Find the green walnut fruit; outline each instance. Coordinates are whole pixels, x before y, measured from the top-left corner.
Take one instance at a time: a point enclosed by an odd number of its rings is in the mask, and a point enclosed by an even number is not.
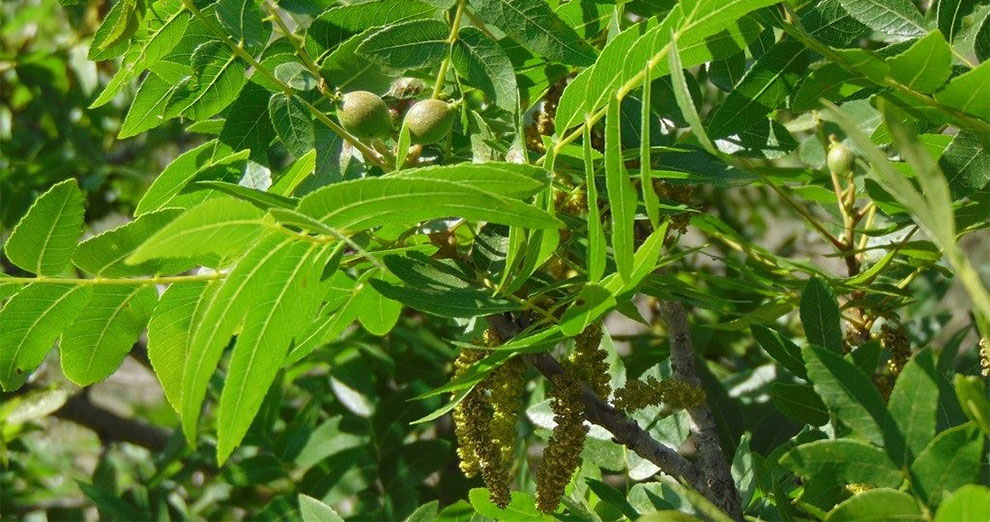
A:
[[[435,99],[425,99],[416,103],[409,109],[404,118],[404,124],[408,127],[412,144],[431,144],[442,140],[451,130],[455,116],[455,111],[445,102]]]
[[[393,129],[389,108],[381,98],[375,94],[367,91],[353,91],[343,95],[338,110],[338,118],[342,126],[349,132],[359,138],[383,138],[389,136]]]
[[[830,147],[827,157],[827,164],[830,171],[837,175],[844,175],[851,171],[855,158],[854,152],[847,146],[840,142],[834,141]]]

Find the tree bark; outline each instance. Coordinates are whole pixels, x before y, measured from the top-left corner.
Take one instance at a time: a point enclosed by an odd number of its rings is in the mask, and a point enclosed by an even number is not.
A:
[[[719,441],[715,419],[707,403],[687,410],[691,421],[691,431],[698,449],[699,462],[704,473],[704,481],[710,493],[705,496],[736,520],[743,520],[742,514],[741,497],[734,483],[729,462],[724,455]],[[670,346],[670,359],[673,378],[698,386],[702,385],[695,371],[695,356],[685,309],[679,302],[659,301],[659,317],[668,327]]]

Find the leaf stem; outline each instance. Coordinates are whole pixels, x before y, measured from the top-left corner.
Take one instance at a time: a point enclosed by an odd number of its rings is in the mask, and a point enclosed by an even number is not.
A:
[[[451,25],[451,30],[447,39],[448,48],[446,56],[442,62],[432,92],[432,98],[438,98],[442,90],[451,59],[453,45],[457,40],[457,35],[459,31],[462,17],[466,4],[466,0],[459,0]]]
[[[265,2],[264,6],[279,29],[295,50],[297,55],[310,72],[319,80],[322,76],[319,69],[301,44],[298,37],[288,28],[284,20],[278,10],[278,6],[271,3]],[[325,88],[324,84],[320,84],[321,92]]]

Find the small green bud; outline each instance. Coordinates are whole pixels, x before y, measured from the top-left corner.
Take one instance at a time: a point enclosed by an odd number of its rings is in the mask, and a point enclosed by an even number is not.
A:
[[[432,144],[440,141],[450,132],[454,121],[455,113],[447,103],[436,99],[425,99],[414,104],[405,115],[404,122],[409,130],[412,144]]]

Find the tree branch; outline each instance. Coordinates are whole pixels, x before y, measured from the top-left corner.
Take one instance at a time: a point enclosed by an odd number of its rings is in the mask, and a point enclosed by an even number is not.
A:
[[[710,494],[706,495],[710,500],[736,520],[743,520],[742,513],[741,498],[732,478],[730,466],[724,455],[719,441],[714,416],[706,403],[687,410],[691,421],[691,430],[697,444],[701,468],[704,472],[704,481]],[[695,371],[695,354],[692,343],[689,325],[684,307],[678,302],[660,301],[658,306],[660,319],[667,325],[670,339],[670,357],[672,377],[699,386],[702,385]]]
[[[585,383],[583,396],[586,417],[589,422],[600,426],[612,433],[615,442],[627,447],[641,457],[656,465],[665,473],[688,484],[697,490],[707,495],[708,488],[697,467],[673,449],[657,441],[624,413],[616,409],[599,397]],[[547,378],[567,372],[556,359],[548,353],[534,353],[523,357]],[[516,335],[522,328],[510,315],[494,315],[488,317],[488,321],[499,333],[502,338],[506,340]]]
[[[69,398],[63,406],[52,415],[58,418],[70,421],[90,429],[96,433],[102,440],[114,440],[128,442],[148,449],[154,452],[163,451],[169,442],[169,434],[165,431],[152,425],[123,417],[111,411],[92,403],[84,392]]]

